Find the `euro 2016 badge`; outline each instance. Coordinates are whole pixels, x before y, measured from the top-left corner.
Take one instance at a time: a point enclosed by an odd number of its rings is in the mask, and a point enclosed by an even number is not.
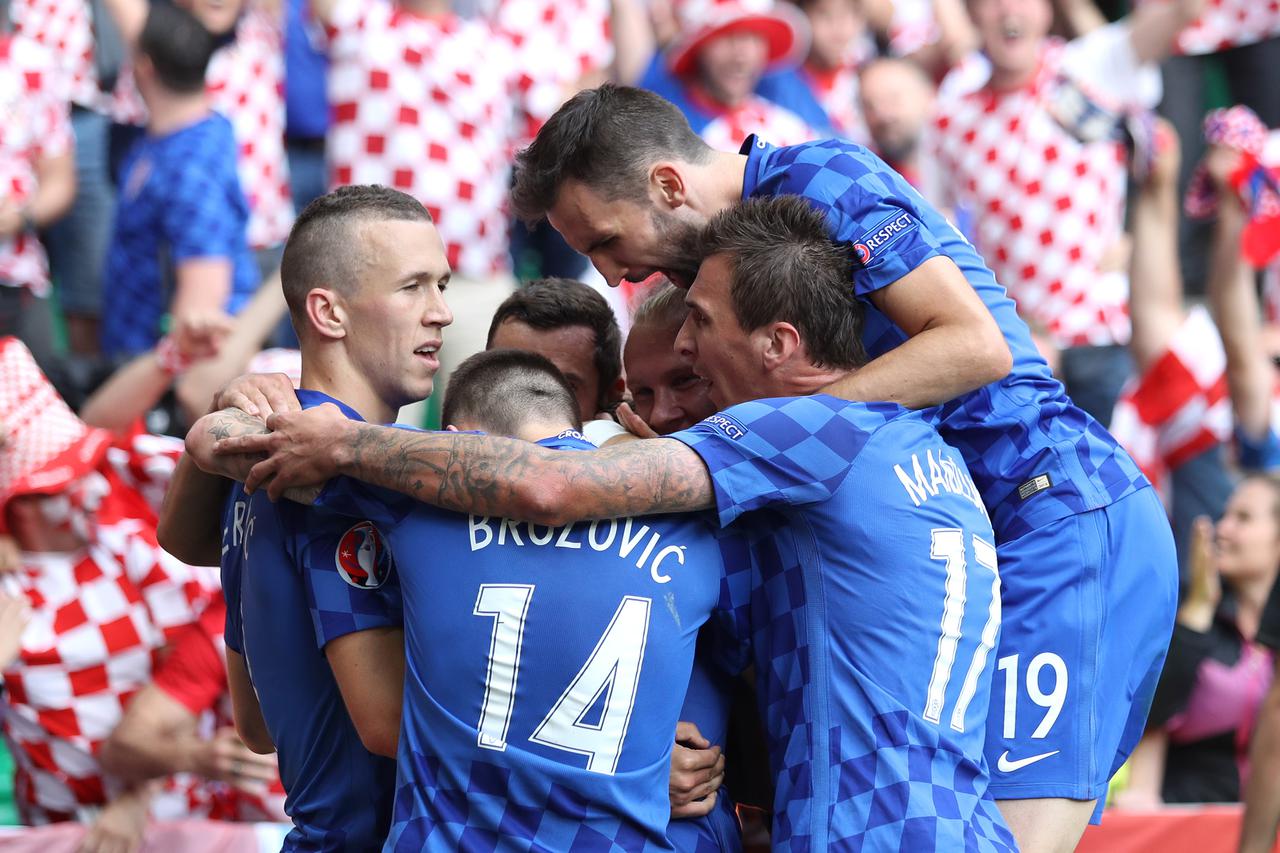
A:
[[[370,521],[363,521],[350,528],[340,539],[335,556],[336,568],[346,583],[356,588],[370,590],[380,588],[390,575],[393,566],[391,554],[376,527]]]

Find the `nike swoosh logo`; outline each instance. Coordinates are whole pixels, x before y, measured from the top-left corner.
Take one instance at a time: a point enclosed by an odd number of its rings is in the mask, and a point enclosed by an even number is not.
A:
[[[1059,753],[1059,749],[1054,751],[1032,756],[1018,760],[1010,761],[1007,749],[998,759],[997,766],[1000,772],[1010,773],[1018,770]]]

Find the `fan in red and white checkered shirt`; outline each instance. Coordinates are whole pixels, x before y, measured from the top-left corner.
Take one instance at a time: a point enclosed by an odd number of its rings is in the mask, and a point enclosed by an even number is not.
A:
[[[383,184],[410,193],[432,214],[455,274],[482,280],[508,271],[506,194],[514,147],[559,105],[557,97],[547,98],[539,80],[563,81],[567,73],[553,63],[528,64],[524,37],[506,33],[487,18],[462,19],[451,12],[447,1],[395,2],[391,0],[338,0],[317,4],[317,15],[327,26],[331,64],[328,84],[334,119],[327,142],[332,185]]]
[[[84,425],[58,396],[19,341],[0,338],[0,416],[6,439],[0,451],[0,519],[22,549],[20,567],[2,580],[8,593],[26,596],[33,612],[17,662],[3,672],[6,699],[0,710],[4,735],[17,764],[15,794],[24,822],[38,824],[76,818],[122,794],[124,785],[100,771],[96,750],[115,727],[129,698],[150,681],[158,651],[181,629],[195,620],[217,592],[216,570],[187,567],[159,548],[155,534],[159,503],[182,448],[180,442],[141,434],[119,437]],[[158,809],[157,816],[183,816],[189,796],[177,795],[170,810]]]
[[[35,42],[20,34],[0,35],[0,188],[0,206],[21,210],[29,204],[37,190],[39,171],[46,161],[69,154],[72,146],[69,108],[58,84],[58,74],[52,56]],[[14,234],[0,233],[0,285],[26,288],[39,297],[47,297],[50,287],[47,256],[34,230],[22,222]]]
[[[1185,55],[1202,55],[1257,43],[1265,39],[1280,36],[1280,0],[1204,0],[1204,10],[1198,18],[1178,34],[1175,51]],[[1140,0],[1139,5],[1166,1],[1162,0]]]
[[[753,93],[764,72],[798,64],[807,52],[810,39],[808,21],[790,5],[769,0],[680,0],[675,8],[682,32],[666,53],[666,63],[680,90],[670,98],[682,109],[695,132],[717,150],[737,151],[750,134],[757,134],[774,144],[786,146],[813,140],[820,135],[795,113]]]

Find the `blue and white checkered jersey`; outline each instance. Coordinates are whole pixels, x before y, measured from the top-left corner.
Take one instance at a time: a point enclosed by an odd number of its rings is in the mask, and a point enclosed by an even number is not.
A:
[[[400,593],[389,549],[371,523],[285,501],[273,504],[261,490],[249,497],[237,483],[229,498],[224,517],[222,580],[227,603],[226,646],[244,657],[277,753],[282,781],[288,793],[285,809],[295,823],[284,844],[284,851],[337,851],[374,849],[383,842],[390,825],[395,781],[395,762],[365,750],[323,651],[326,643],[356,631],[402,624]],[[298,391],[303,407],[335,402],[348,417],[360,418],[354,411],[321,393]]]
[[[1149,484],[1131,458],[1095,420],[1074,405],[1037,351],[1025,323],[974,247],[899,175],[865,147],[835,139],[777,148],[752,136],[741,149],[748,156],[742,198],[798,194],[826,214],[834,239],[846,243],[858,266],[853,275],[855,292],[866,301],[865,347],[872,358],[903,343],[908,337],[865,297],[894,282],[937,255],[953,260],[993,314],[1013,354],[1013,368],[1007,377],[927,412],[945,439],[962,453],[987,507],[1001,543],[1060,518],[1105,506]]]
[[[718,543],[706,515],[622,519],[548,527],[507,519],[450,513],[341,477],[328,485],[319,500],[327,507],[374,520],[386,533],[400,573],[406,613],[406,678],[393,824],[385,849],[399,851],[669,851],[669,765],[676,725],[689,680],[698,631],[718,602],[723,569]],[[566,451],[595,447],[573,436],[551,440],[549,445]]]
[[[995,648],[1000,625],[999,580],[991,525],[962,458],[921,415],[890,404],[849,403],[824,395],[755,401],[735,406],[673,436],[701,456],[711,475],[721,525],[747,534],[750,564],[727,564],[727,584],[738,631],[750,639],[775,785],[774,851],[879,850],[1013,850],[1015,845],[989,793],[983,750]]]

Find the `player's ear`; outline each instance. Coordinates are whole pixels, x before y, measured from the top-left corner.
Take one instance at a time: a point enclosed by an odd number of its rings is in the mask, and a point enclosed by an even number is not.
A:
[[[305,305],[308,322],[323,338],[338,339],[346,336],[346,313],[340,297],[335,291],[324,288],[314,288],[306,294]]]
[[[791,324],[784,322],[774,322],[761,327],[759,339],[761,346],[760,352],[763,368],[767,373],[783,367],[794,358],[801,348],[801,340],[797,329]]]
[[[650,185],[651,193],[661,205],[669,209],[675,209],[685,204],[687,200],[687,190],[683,175],[675,164],[670,162],[658,162],[650,169]]]
[[[459,431],[458,427],[452,424],[450,424],[445,426],[445,431],[455,432]]]

